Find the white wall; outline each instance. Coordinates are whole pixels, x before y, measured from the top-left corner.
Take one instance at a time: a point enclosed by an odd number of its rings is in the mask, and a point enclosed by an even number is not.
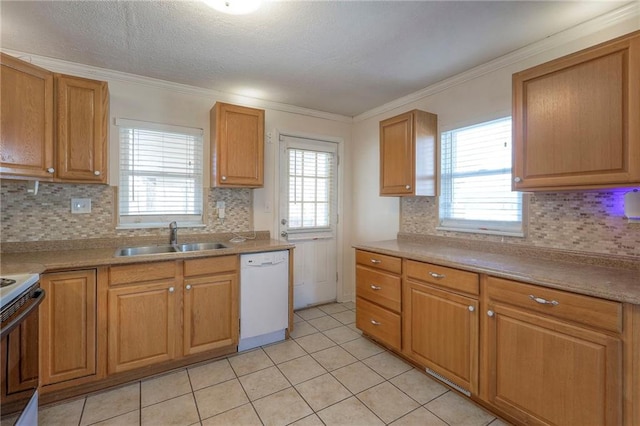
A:
[[[415,108],[423,109],[438,114],[440,130],[509,114],[511,107],[511,75],[515,72],[635,30],[640,29],[640,21],[637,13],[622,22],[618,19],[602,24],[595,31],[593,25],[576,29],[551,37],[535,46],[523,49],[514,61],[498,60],[436,85],[438,90],[426,90],[383,106],[355,118],[353,122],[350,118],[247,98],[241,98],[219,93],[46,58],[33,56],[33,63],[54,71],[108,81],[111,95],[110,185],[117,185],[117,162],[118,140],[117,128],[113,124],[113,118],[118,117],[204,128],[205,142],[209,140],[209,110],[217,100],[266,109],[266,132],[297,132],[342,139],[342,193],[340,199],[340,226],[343,235],[339,247],[339,269],[344,268],[338,290],[342,300],[351,298],[354,291],[354,250],[350,247],[354,242],[394,239],[399,229],[399,198],[379,196],[379,146],[378,121]],[[275,140],[265,149],[265,188],[254,190],[254,229],[269,230],[277,239],[277,191],[274,184],[276,174],[277,144]],[[15,55],[21,52],[7,52]]]
[[[512,114],[511,77],[513,73],[616,37],[640,29],[640,20],[637,9],[622,21],[608,22],[597,26],[587,25],[567,31],[494,61],[421,91],[425,96],[415,94],[380,107],[375,110],[354,118],[352,143],[348,146],[352,151],[350,168],[352,176],[353,193],[350,225],[352,243],[389,239],[394,239],[399,229],[400,216],[399,197],[379,197],[379,121],[413,109],[420,109],[437,114],[440,131]],[[355,284],[355,271],[345,277],[345,292]],[[354,264],[354,251],[345,251],[345,265]]]
[[[352,118],[249,98],[236,96],[198,88],[176,84],[89,66],[46,58],[15,51],[6,52],[49,70],[109,82],[110,108],[109,185],[118,187],[118,163],[119,141],[118,128],[114,124],[116,117],[204,129],[205,157],[210,159],[210,137],[209,112],[216,101],[226,102],[265,109],[265,130],[269,135],[278,132],[291,132],[326,137],[332,140],[340,140],[344,165],[351,151],[344,149],[351,141]],[[273,238],[278,238],[278,229],[274,227],[278,214],[278,191],[276,187],[278,141],[266,138],[265,155],[265,188],[253,190],[253,230],[269,230]],[[341,191],[339,199],[339,213],[342,217],[342,210],[350,208],[350,197],[348,193],[351,188],[349,170],[338,176],[347,192]],[[339,231],[338,268],[340,278],[344,275],[342,269],[342,255],[345,250],[344,243],[349,241]],[[205,187],[210,186],[210,161],[205,161]],[[350,298],[350,294],[342,295],[342,283],[340,279],[338,290],[339,299]],[[339,225],[340,231],[346,222],[341,221]],[[341,166],[341,172],[346,168]]]

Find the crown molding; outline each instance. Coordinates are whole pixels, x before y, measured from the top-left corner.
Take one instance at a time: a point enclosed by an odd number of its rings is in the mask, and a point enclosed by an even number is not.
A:
[[[51,71],[93,79],[113,81],[135,84],[152,88],[171,91],[176,93],[199,97],[215,101],[227,102],[251,107],[255,107],[302,115],[334,121],[348,123],[353,123],[352,117],[336,114],[250,97],[177,83],[93,66],[7,49],[1,49],[3,52]]]
[[[400,107],[404,106],[489,73],[514,64],[533,56],[550,50],[591,34],[610,28],[634,17],[640,17],[640,2],[635,1],[622,7],[553,35],[493,60],[431,85],[423,89],[375,108],[353,117],[353,122],[360,122]],[[640,19],[637,26],[640,30]]]

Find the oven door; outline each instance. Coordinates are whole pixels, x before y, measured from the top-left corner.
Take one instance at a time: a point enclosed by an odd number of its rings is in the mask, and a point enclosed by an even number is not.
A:
[[[39,363],[38,308],[44,297],[44,290],[37,288],[28,295],[29,300],[14,314],[2,323],[0,360],[1,364],[1,387],[0,392],[2,411],[3,416],[22,412],[38,388],[39,380]]]

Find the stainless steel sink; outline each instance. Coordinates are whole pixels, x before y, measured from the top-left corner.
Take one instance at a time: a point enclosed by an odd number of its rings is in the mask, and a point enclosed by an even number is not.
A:
[[[221,243],[192,243],[190,244],[182,244],[178,246],[181,252],[185,252],[222,249],[228,248],[227,246]]]
[[[159,245],[157,246],[151,246],[131,247],[119,249],[116,251],[115,256],[135,256],[140,255],[163,254],[176,252],[180,251],[175,246],[167,245]]]
[[[192,244],[170,245],[144,246],[138,247],[129,247],[116,250],[115,256],[120,257],[124,257],[144,255],[161,254],[198,251],[224,249],[229,247],[220,243],[190,243]]]

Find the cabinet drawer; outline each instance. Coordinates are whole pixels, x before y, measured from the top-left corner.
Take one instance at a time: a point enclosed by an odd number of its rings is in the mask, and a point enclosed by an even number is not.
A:
[[[165,279],[173,279],[176,275],[176,261],[165,261],[163,262],[158,262],[131,264],[126,265],[112,266],[109,273],[109,285],[129,284],[138,282],[153,281]]]
[[[401,284],[400,277],[370,269],[357,265],[356,268],[356,292],[357,296],[362,297],[389,309],[400,312],[401,302]]]
[[[580,323],[585,325],[618,333],[622,331],[622,304],[620,303],[543,287],[531,285],[494,277],[488,277],[487,282],[488,295],[491,301],[500,301],[564,320]]]
[[[378,306],[369,302],[357,296],[356,301],[356,327],[379,341],[399,350],[401,349],[401,319],[400,315]]]
[[[407,277],[410,278],[430,283],[456,291],[477,295],[479,294],[479,279],[478,274],[432,264],[408,260],[406,263],[406,269]]]
[[[392,273],[399,274],[401,273],[402,262],[400,258],[374,253],[358,250],[356,250],[356,263],[366,266],[387,271]]]
[[[234,255],[229,256],[211,257],[197,259],[185,260],[184,265],[184,276],[187,277],[191,276],[215,274],[225,272],[235,272],[238,268],[238,256]]]

